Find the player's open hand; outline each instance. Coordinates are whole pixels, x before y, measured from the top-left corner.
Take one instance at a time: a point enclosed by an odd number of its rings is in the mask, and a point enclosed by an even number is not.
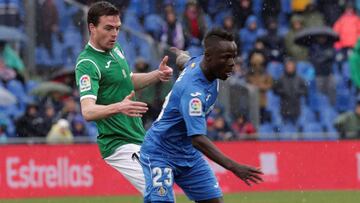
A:
[[[131,99],[135,96],[135,92],[133,90],[129,95],[125,97],[122,101],[118,103],[118,111],[126,115],[133,117],[142,117],[143,114],[147,112],[148,108],[146,103],[134,101]]]
[[[170,80],[172,76],[173,72],[173,69],[171,67],[167,66],[168,58],[168,56],[165,56],[162,60],[159,66],[159,70],[158,68],[159,73],[159,77],[160,81],[165,81],[165,82]]]
[[[242,180],[249,186],[250,186],[254,183],[257,184],[261,182],[263,182],[263,180],[260,175],[262,175],[263,174],[261,170],[249,166],[238,164],[236,164],[236,165],[232,171],[232,172]]]

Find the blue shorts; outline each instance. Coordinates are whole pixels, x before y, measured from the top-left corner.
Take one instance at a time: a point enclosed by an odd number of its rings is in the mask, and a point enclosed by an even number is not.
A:
[[[140,161],[145,177],[145,188],[144,201],[145,203],[154,202],[174,202],[174,197],[173,186],[174,182],[179,186],[180,186],[190,200],[197,201],[205,200],[222,197],[222,193],[217,180],[213,172],[207,162],[202,157],[197,160],[191,160],[195,164],[191,167],[180,166],[173,161],[162,157],[150,156],[141,152],[140,157]]]

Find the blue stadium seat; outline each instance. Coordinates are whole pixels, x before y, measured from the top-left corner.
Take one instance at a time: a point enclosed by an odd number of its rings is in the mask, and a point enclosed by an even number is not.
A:
[[[258,135],[259,135],[258,139],[261,140],[272,140],[276,139],[274,132],[274,128],[272,124],[268,123],[266,123],[261,125],[260,125],[258,129]]]
[[[145,17],[144,26],[145,30],[153,36],[156,40],[160,40],[161,34],[162,34],[162,30],[165,24],[164,20],[158,15],[156,14],[150,14]]]
[[[140,23],[138,18],[135,13],[132,12],[128,10],[128,12],[127,10],[124,16],[124,25],[136,31],[144,33],[142,32],[144,32],[144,28],[143,27]]]
[[[351,103],[350,99],[352,95],[351,95],[349,90],[344,90],[340,92],[337,92],[336,99],[336,104],[335,106],[337,111],[339,112],[343,112],[347,111],[351,109]]]
[[[292,140],[297,138],[298,131],[298,127],[292,124],[291,124],[287,123],[289,124],[284,124],[280,126],[279,127],[279,139],[282,140]]]
[[[187,50],[190,54],[191,57],[193,57],[201,55],[203,53],[203,49],[199,46],[189,46]]]
[[[301,108],[301,114],[298,120],[298,125],[302,126],[302,127],[306,125],[309,122],[314,122],[316,121],[316,117],[314,112],[307,106],[306,105],[302,105]]]
[[[315,70],[313,66],[310,62],[306,61],[298,61],[296,65],[297,73],[298,75],[308,82],[313,81],[314,81],[315,77]]]
[[[273,62],[268,63],[267,67],[266,68],[267,72],[271,77],[272,75],[272,78],[276,80],[280,78],[283,75],[284,71],[284,65],[281,63],[273,61]]]
[[[303,139],[306,140],[322,140],[326,139],[324,132],[323,127],[320,123],[314,122],[309,122],[303,126]]]

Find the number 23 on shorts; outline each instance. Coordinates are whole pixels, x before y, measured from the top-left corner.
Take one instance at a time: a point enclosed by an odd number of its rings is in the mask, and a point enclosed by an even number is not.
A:
[[[173,176],[172,169],[168,167],[161,169],[160,167],[156,167],[152,169],[152,177],[153,175],[152,181],[153,187],[161,187],[165,185],[167,187],[172,187],[173,183]]]

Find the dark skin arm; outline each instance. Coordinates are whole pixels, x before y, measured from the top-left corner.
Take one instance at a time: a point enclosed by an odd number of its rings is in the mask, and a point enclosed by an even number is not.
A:
[[[248,185],[251,186],[251,184],[256,183],[256,184],[263,181],[260,175],[263,174],[260,170],[252,167],[240,164],[234,161],[222,153],[206,136],[202,135],[194,135],[196,136],[192,136],[192,144],[196,149],[200,151],[206,156],[213,161],[225,168],[233,173]]]

